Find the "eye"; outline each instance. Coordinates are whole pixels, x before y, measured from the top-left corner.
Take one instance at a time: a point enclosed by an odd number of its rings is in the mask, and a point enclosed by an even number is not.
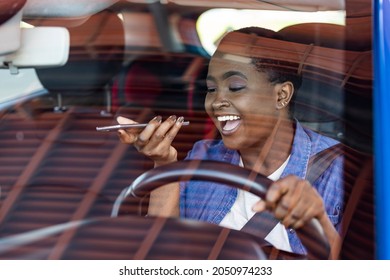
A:
[[[238,92],[246,88],[247,84],[242,78],[239,78],[235,76],[233,76],[228,82],[229,91],[232,92]]]
[[[245,88],[245,86],[235,86],[233,87],[229,87],[229,90],[232,92],[237,92]]]
[[[209,94],[214,93],[216,92],[216,88],[207,88],[207,92],[208,94],[211,93]]]

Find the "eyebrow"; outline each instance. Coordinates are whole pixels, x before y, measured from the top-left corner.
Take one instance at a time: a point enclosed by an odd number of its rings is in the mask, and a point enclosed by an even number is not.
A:
[[[232,76],[237,76],[241,77],[246,80],[247,80],[247,78],[242,72],[236,71],[229,71],[227,72],[222,75],[222,79],[225,80]],[[215,81],[216,79],[212,76],[207,76],[206,80],[208,80]]]

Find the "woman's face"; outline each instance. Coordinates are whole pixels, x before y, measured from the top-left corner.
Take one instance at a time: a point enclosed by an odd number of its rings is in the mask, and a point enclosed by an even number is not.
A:
[[[230,59],[223,59],[221,54],[215,54],[211,60],[209,66],[207,80],[207,87],[208,89],[205,101],[205,107],[206,111],[213,121],[220,132],[225,145],[229,148],[234,149],[254,148],[262,146],[273,129],[280,112],[277,108],[278,92],[280,88],[280,84],[272,84],[268,81],[266,73],[262,73],[256,70],[253,64],[250,63],[250,59],[230,56]]]

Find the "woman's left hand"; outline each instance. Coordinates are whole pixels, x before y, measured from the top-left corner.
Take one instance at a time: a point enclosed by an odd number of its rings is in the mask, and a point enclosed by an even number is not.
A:
[[[273,213],[276,218],[280,220],[283,225],[287,228],[292,228],[296,229],[301,227],[313,218],[317,218],[320,222],[326,214],[323,201],[321,197],[308,181],[293,175],[290,175],[278,180],[273,183],[267,192],[265,200],[260,201],[254,205],[253,210],[257,212],[260,212],[267,209]]]

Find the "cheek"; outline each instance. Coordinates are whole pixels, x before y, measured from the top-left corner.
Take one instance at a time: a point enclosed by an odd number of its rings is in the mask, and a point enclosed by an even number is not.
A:
[[[247,108],[247,112],[256,116],[257,115],[261,116],[268,115],[272,115],[275,113],[276,109],[275,104],[275,100],[270,96],[266,97],[262,96],[263,97],[253,97],[247,100],[246,100],[245,104],[241,104]]]
[[[269,102],[265,102],[265,100],[261,98],[257,98],[252,96],[253,97],[246,97],[239,100],[236,100],[235,105],[240,110],[242,114],[247,115],[254,117],[256,117],[256,115],[261,115],[267,107],[267,105],[265,105]]]
[[[210,115],[210,114],[212,111],[212,104],[213,100],[208,93],[205,98],[204,105],[204,107],[207,113]]]

